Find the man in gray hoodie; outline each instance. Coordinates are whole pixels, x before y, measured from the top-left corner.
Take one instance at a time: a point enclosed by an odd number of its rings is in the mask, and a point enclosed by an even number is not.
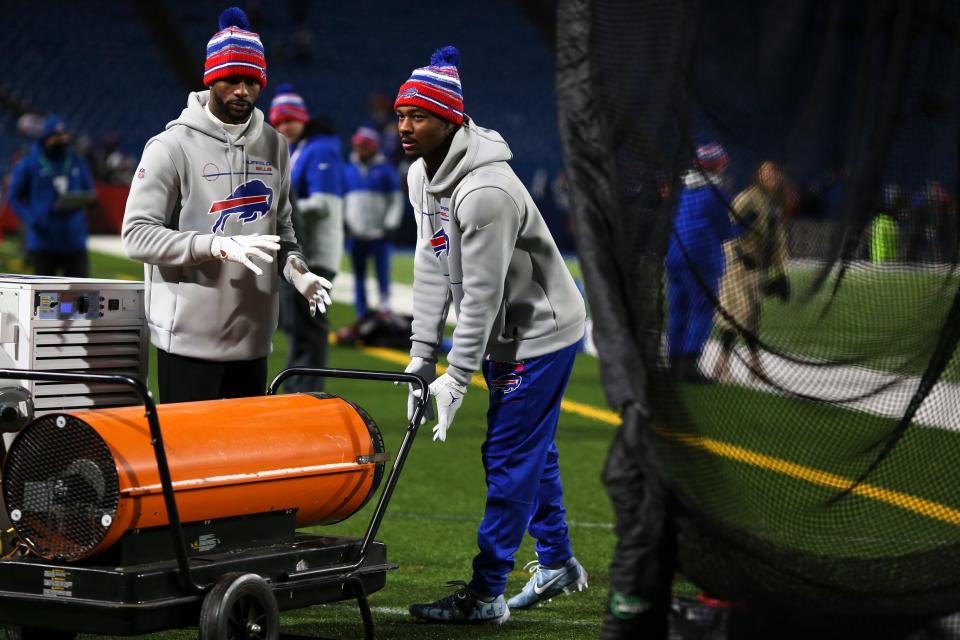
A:
[[[254,262],[273,263],[275,252],[284,277],[309,301],[312,312],[323,312],[330,303],[328,281],[308,271],[291,224],[289,153],[285,139],[264,121],[263,113],[253,106],[267,80],[262,44],[242,11],[232,7],[220,15],[220,30],[208,43],[204,82],[211,89],[189,94],[187,108],[158,135],[147,142],[128,197],[121,234],[125,251],[131,258],[145,262],[145,308],[152,341],[158,351],[158,383],[161,402],[177,402],[263,394],[266,382],[267,362],[278,317],[278,280]]]
[[[489,391],[487,436],[482,446],[488,500],[478,532],[479,552],[474,559],[472,580],[450,595],[433,603],[411,605],[411,615],[433,622],[505,622],[512,608],[528,608],[563,592],[581,591],[587,584],[587,573],[573,556],[567,527],[555,440],[561,401],[584,330],[584,302],[532,198],[506,162],[513,156],[501,135],[476,125],[464,114],[456,48],[446,47],[435,53],[429,66],[417,69],[401,87],[395,103],[402,149],[407,156],[416,159],[408,174],[409,196],[418,220],[419,235],[414,266],[414,315],[410,365],[405,370],[425,377],[437,402],[438,424],[433,428],[434,440],[444,441],[475,371],[482,368]],[[520,593],[505,601],[506,578],[514,565],[514,555],[527,529],[538,542],[532,577]],[[436,362],[451,301],[458,315],[446,373],[436,379]],[[408,407],[416,400],[411,389]]]

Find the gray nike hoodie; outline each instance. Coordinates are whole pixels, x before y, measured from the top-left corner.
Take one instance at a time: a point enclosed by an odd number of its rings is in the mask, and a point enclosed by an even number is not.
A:
[[[435,360],[451,300],[458,315],[448,359],[450,375],[466,385],[485,357],[498,361],[517,361],[548,354],[578,342],[584,334],[585,306],[581,296],[538,209],[522,183],[506,162],[513,156],[500,134],[467,121],[455,134],[447,156],[432,179],[428,178],[423,158],[415,162],[408,173],[409,196],[419,225],[414,271],[414,313],[411,355]]]
[[[291,221],[289,158],[288,145],[281,135],[264,122],[262,111],[254,109],[246,129],[235,139],[205,113],[209,90],[189,94],[187,107],[165,130],[147,142],[127,200],[121,235],[127,256],[145,263],[145,308],[152,341],[156,347],[173,354],[215,361],[249,360],[269,354],[278,316],[278,272],[291,252],[299,252]],[[258,262],[265,272],[259,277],[242,265],[211,257],[212,235],[276,234],[281,238],[280,256],[275,256],[275,266]]]

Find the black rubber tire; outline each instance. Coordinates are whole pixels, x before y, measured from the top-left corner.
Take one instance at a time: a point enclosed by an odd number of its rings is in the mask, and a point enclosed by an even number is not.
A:
[[[74,640],[78,634],[76,632],[30,627],[23,627],[11,625],[4,625],[3,627],[7,640]]]
[[[250,573],[229,573],[223,575],[206,596],[202,605],[199,623],[199,640],[279,640],[279,612],[276,598],[266,581],[258,575]]]

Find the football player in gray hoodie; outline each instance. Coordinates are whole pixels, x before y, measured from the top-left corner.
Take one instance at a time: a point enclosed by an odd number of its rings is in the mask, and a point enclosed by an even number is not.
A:
[[[263,113],[253,106],[267,80],[262,44],[242,11],[231,7],[220,16],[220,30],[208,42],[204,81],[210,90],[192,93],[180,117],[147,142],[128,197],[121,234],[125,251],[131,258],[145,262],[145,307],[152,343],[157,347],[159,395],[162,403],[261,395],[266,385],[267,362],[278,317],[278,283],[275,273],[265,273],[257,263],[272,263],[276,253],[283,276],[310,302],[311,311],[323,313],[330,302],[328,281],[310,272],[300,251],[291,222],[289,151],[285,139],[264,121]]]
[[[417,158],[408,172],[409,195],[418,223],[419,235],[414,265],[414,310],[411,361],[406,370],[425,377],[437,402],[438,424],[433,428],[434,440],[444,441],[475,371],[482,369],[489,391],[488,426],[482,450],[487,486],[486,509],[478,531],[479,552],[474,559],[472,579],[450,595],[432,603],[411,605],[410,613],[433,622],[505,622],[512,608],[527,608],[563,592],[581,591],[587,584],[587,573],[573,556],[566,520],[555,439],[562,398],[584,330],[584,302],[531,196],[506,162],[513,156],[501,135],[478,126],[464,114],[458,69],[459,53],[452,46],[436,51],[429,66],[417,69],[401,87],[395,103],[402,149],[408,157]],[[514,556],[527,529],[537,541],[538,561],[531,563],[533,575],[521,592],[505,602],[506,575],[514,568]],[[436,362],[451,301],[458,315],[446,372],[436,379]]]

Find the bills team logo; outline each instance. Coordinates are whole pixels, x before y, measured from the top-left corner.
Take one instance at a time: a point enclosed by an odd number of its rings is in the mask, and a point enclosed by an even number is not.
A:
[[[439,228],[433,235],[431,239],[431,243],[435,256],[439,259],[444,253],[449,254],[449,242],[448,237],[443,228]]]
[[[492,382],[494,393],[498,392],[505,395],[516,391],[520,386],[522,382],[522,374],[524,370],[523,363],[506,363],[510,370],[503,372],[496,372]]]
[[[449,211],[449,205],[441,205],[440,207],[439,214],[442,221],[449,221],[450,216]]]
[[[261,180],[252,180],[239,186],[227,198],[213,202],[208,213],[217,217],[211,229],[214,234],[224,229],[231,216],[236,215],[238,220],[245,225],[267,215],[272,204],[273,190],[265,185]]]

